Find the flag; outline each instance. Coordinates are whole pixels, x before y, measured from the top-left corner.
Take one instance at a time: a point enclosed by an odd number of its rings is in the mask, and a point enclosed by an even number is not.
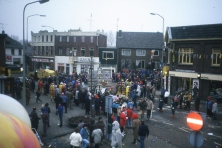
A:
[[[219,58],[222,58],[222,54],[221,53]]]
[[[200,54],[199,59],[201,59],[201,55]]]

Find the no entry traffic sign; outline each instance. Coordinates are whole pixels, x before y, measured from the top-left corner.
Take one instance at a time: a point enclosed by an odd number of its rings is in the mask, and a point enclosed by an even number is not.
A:
[[[193,113],[188,114],[187,119],[187,123],[190,128],[195,131],[199,131],[203,126],[203,120],[200,114],[199,114],[195,112],[191,112]]]

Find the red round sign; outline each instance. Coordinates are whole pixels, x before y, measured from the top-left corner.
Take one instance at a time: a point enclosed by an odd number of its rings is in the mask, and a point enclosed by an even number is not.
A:
[[[200,114],[199,114],[195,112],[191,112],[193,113],[188,114],[187,119],[187,123],[190,128],[195,131],[199,131],[203,126],[203,120]]]

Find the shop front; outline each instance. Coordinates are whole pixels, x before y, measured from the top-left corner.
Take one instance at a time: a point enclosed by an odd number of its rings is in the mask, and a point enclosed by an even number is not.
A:
[[[175,94],[178,90],[179,87],[182,87],[183,91],[187,91],[192,92],[192,88],[194,87],[194,82],[198,82],[196,81],[200,79],[197,79],[197,77],[198,73],[197,73],[190,71],[189,72],[185,71],[169,71],[170,82],[169,80],[168,82],[168,86],[170,89],[170,93],[171,95],[175,95]]]
[[[192,93],[193,96],[193,92],[192,90],[196,85],[199,90],[199,94],[202,100],[204,100],[209,96],[217,95],[220,93],[222,93],[222,75],[207,74],[203,74],[192,72],[173,71],[169,71],[169,75],[171,78],[170,93],[171,95],[175,95],[175,92],[179,90],[177,89],[180,87],[182,87],[183,91],[188,91]],[[198,76],[199,74],[199,78]]]
[[[0,94],[5,94],[9,96],[14,97],[14,90],[15,92],[14,87],[14,77],[0,76]]]
[[[31,59],[31,60],[33,64],[32,65],[34,70],[41,69],[47,69],[54,70],[54,58],[53,57],[51,58],[52,57],[48,58],[42,58],[34,57],[32,58]]]

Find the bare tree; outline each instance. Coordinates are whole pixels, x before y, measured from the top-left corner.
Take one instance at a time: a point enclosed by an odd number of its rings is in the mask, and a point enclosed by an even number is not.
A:
[[[17,41],[20,42],[19,37],[15,35],[11,35],[11,37],[12,39]]]
[[[116,40],[114,36],[112,31],[109,31],[107,34],[107,46],[110,47],[115,47],[116,42],[115,44],[115,42]]]

